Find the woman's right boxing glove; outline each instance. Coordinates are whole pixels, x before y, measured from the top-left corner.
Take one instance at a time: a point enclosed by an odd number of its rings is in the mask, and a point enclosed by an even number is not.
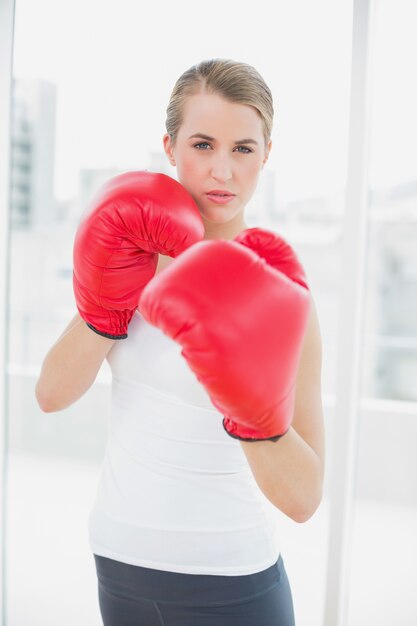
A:
[[[92,207],[79,223],[75,237],[73,249],[73,287],[77,308],[80,315],[91,329],[100,335],[113,339],[123,339],[127,337],[128,325],[137,307],[142,290],[155,274],[159,254],[175,257],[190,246],[204,238],[204,226],[197,206],[191,196],[179,182],[164,174],[145,171],[134,171],[119,175],[109,180],[100,190],[93,200]]]

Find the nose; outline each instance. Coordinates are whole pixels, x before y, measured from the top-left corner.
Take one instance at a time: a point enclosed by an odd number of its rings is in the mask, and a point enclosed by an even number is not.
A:
[[[230,158],[227,154],[223,154],[218,151],[214,156],[212,164],[211,175],[213,179],[220,182],[224,182],[228,180],[232,177],[232,167],[230,162]]]

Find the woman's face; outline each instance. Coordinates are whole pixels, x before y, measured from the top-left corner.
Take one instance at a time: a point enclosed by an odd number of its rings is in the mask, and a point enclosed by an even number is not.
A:
[[[271,141],[265,149],[262,121],[256,110],[250,106],[229,102],[220,96],[212,94],[198,94],[188,97],[183,112],[183,123],[178,133],[174,147],[168,134],[164,135],[164,149],[172,165],[176,166],[179,181],[189,192],[195,201],[205,221],[219,224],[239,219],[238,214],[243,212],[245,206],[255,191],[260,172],[267,159],[271,146]],[[234,195],[225,203],[217,196],[209,195],[210,191],[227,192]]]

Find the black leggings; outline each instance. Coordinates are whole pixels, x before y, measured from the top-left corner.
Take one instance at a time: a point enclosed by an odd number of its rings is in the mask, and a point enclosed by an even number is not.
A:
[[[281,555],[275,564],[263,571],[253,574],[238,576],[198,575],[169,572],[127,564],[94,554],[98,580],[99,604],[104,626],[295,626],[292,595]]]

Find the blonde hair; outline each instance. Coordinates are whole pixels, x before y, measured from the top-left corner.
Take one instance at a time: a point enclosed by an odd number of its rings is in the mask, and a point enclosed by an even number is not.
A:
[[[184,104],[188,96],[200,93],[217,94],[229,101],[254,107],[262,120],[264,135],[265,147],[269,141],[272,131],[274,111],[271,91],[258,71],[252,66],[242,62],[236,62],[229,59],[216,58],[208,60],[204,60],[185,71],[177,80],[172,91],[166,113],[166,129],[174,146],[179,129],[182,125]]]

